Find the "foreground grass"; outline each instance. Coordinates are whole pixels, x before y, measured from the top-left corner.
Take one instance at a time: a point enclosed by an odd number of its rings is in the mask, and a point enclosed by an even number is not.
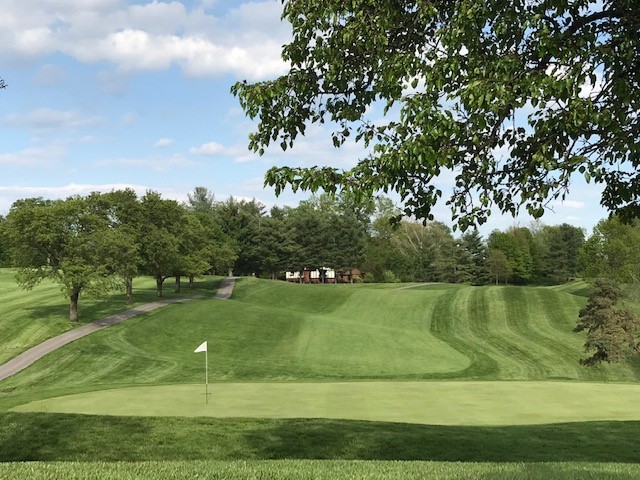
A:
[[[47,280],[30,291],[22,290],[15,281],[15,271],[11,269],[0,269],[0,364],[5,362],[47,339],[78,326],[69,322],[69,304],[58,286]],[[134,292],[132,304],[127,304],[124,294],[115,292],[103,298],[92,298],[85,295],[81,296],[79,307],[80,317],[80,324],[89,323],[104,316],[119,312],[139,305],[157,300],[155,292],[155,281],[150,278],[142,277],[134,280]],[[176,296],[168,282],[165,291],[165,299]],[[213,288],[214,284],[207,284],[205,290]],[[186,287],[183,294],[193,293]],[[198,293],[202,294],[202,287]],[[200,287],[204,286],[201,282]]]
[[[18,463],[0,464],[0,477],[14,479],[51,480],[60,478],[71,479],[123,480],[136,479],[182,479],[187,478],[231,480],[240,479],[244,480],[259,479],[332,480],[338,478],[384,480],[424,479],[453,480],[484,480],[489,478],[499,480],[547,480],[557,478],[568,480],[581,479],[615,480],[634,479],[640,477],[640,466],[624,464],[558,463],[538,463],[534,464],[516,463],[470,463],[371,461],[312,461],[285,460],[281,461],[226,461],[162,462],[122,462],[108,463],[100,462],[78,463],[74,462],[54,463]]]
[[[407,460],[473,462],[593,462],[638,463],[640,459],[640,446],[637,441],[640,422],[590,422],[543,425],[485,427],[419,425],[395,423],[321,419],[232,419],[164,417],[124,417],[28,413],[1,413],[0,418],[0,461],[153,461],[306,459],[357,460]]]

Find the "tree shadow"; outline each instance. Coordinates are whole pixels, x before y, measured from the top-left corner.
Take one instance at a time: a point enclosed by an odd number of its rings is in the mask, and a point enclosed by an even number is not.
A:
[[[391,460],[414,460],[460,462],[605,462],[636,463],[640,462],[640,446],[637,441],[640,421],[567,423],[563,424],[489,427],[445,426],[321,419],[279,419],[148,417],[129,417],[26,413],[0,413],[0,461],[59,461],[82,460],[102,461],[276,459]]]
[[[222,279],[206,279],[195,282],[195,288],[189,288],[188,282],[181,282],[181,293],[177,294],[173,291],[173,285],[166,282],[162,297],[158,298],[154,287],[144,287],[134,288],[132,303],[128,305],[124,293],[113,293],[105,297],[98,298],[86,295],[80,297],[78,309],[80,324],[90,323],[103,317],[134,308],[134,306],[157,301],[161,299],[171,299],[193,295],[202,296],[214,296]],[[49,305],[35,305],[24,308],[25,313],[29,318],[48,319],[69,319],[69,305],[61,295],[61,303]]]
[[[363,460],[409,460],[475,462],[611,462],[635,463],[640,461],[640,447],[636,440],[640,426],[640,422],[594,422],[517,426],[484,427],[423,425],[356,421],[294,419],[272,424],[268,429],[268,436],[252,431],[246,439],[259,453],[260,458],[334,459]]]

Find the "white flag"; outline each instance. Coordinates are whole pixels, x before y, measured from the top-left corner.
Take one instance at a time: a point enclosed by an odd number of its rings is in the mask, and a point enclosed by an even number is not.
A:
[[[194,350],[194,353],[203,352],[207,352],[207,341],[205,341],[198,347]]]

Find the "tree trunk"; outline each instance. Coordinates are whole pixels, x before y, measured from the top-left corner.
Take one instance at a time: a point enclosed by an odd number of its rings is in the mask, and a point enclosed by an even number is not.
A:
[[[70,297],[70,322],[74,322],[74,323],[78,322],[78,301],[80,290],[81,288],[75,287],[73,292]]]
[[[175,285],[174,292],[176,293],[180,293],[181,283],[181,275],[176,275],[175,278]]]
[[[157,295],[158,297],[162,297],[162,291],[164,278],[161,276],[156,276],[156,287]]]
[[[191,275],[190,277],[189,275],[189,287],[190,289],[194,289],[195,287],[195,276]]]
[[[127,277],[126,279],[125,277],[126,298],[126,304],[130,304],[132,300],[132,279],[131,277]]]

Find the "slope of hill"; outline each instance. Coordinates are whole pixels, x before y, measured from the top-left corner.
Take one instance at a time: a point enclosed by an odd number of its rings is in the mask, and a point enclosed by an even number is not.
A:
[[[183,383],[200,383],[202,375],[201,359],[192,352],[203,340],[209,340],[211,364],[210,381],[270,381],[458,379],[463,380],[564,380],[629,382],[635,380],[640,369],[637,362],[589,368],[578,365],[584,336],[570,332],[584,298],[550,288],[435,285],[401,290],[394,285],[301,285],[255,279],[244,279],[238,283],[234,297],[227,301],[204,300],[171,307],[131,320],[75,342],[49,355],[31,367],[0,384],[0,392],[20,391],[29,394],[36,385],[41,395],[43,389],[81,391],[127,385]]]

